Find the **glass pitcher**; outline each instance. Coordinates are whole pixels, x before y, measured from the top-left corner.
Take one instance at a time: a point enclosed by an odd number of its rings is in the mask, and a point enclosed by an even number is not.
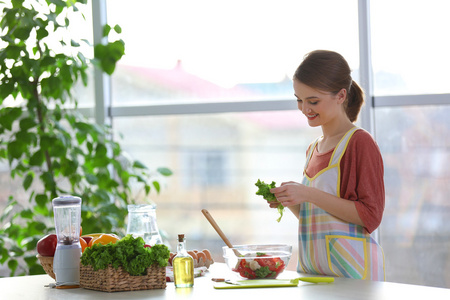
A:
[[[142,237],[147,245],[152,246],[156,244],[162,244],[162,239],[157,225],[156,214],[156,205],[152,204],[133,204],[127,206],[128,210],[128,215],[127,234],[130,234],[134,237]]]

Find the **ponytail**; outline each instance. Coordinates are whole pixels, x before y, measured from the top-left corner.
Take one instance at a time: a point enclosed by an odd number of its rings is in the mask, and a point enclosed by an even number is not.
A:
[[[353,123],[356,121],[359,114],[361,108],[364,102],[364,96],[365,98],[364,92],[360,86],[353,80],[348,91],[347,102],[345,108],[346,113],[351,122]]]

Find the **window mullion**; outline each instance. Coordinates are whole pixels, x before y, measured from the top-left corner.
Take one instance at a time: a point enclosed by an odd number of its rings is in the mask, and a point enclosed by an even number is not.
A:
[[[361,127],[367,130],[373,135],[375,134],[374,130],[373,101],[373,84],[371,60],[371,43],[370,20],[370,0],[358,0],[358,15],[359,37],[359,50],[360,58],[359,75],[360,77],[359,82],[366,94],[365,104],[361,111],[360,117]]]
[[[111,121],[110,117],[111,97],[111,81],[108,75],[98,68],[94,68],[94,77],[95,99],[95,105],[94,116],[97,124],[109,124]],[[94,45],[107,42],[107,37],[103,37],[103,28],[107,23],[107,19],[106,0],[97,0],[92,2],[93,28],[93,33]]]

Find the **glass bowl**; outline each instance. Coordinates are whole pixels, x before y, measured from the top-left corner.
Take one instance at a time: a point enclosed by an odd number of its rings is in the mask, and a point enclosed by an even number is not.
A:
[[[232,248],[225,246],[223,248],[223,255],[225,262],[231,271],[238,273],[242,278],[249,279],[274,279],[281,273],[282,273],[288,264],[292,254],[292,246],[281,244],[265,244],[261,245],[237,245]]]

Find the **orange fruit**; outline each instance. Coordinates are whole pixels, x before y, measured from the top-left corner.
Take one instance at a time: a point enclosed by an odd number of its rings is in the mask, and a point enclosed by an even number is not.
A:
[[[89,246],[96,244],[100,244],[105,245],[111,243],[116,243],[119,239],[116,235],[112,234],[103,234],[98,237],[99,238],[94,238],[90,241]],[[92,242],[92,245],[91,244]]]
[[[99,237],[91,237],[93,238],[89,241],[88,246],[89,247],[91,247],[93,244],[94,240],[98,238]]]
[[[88,246],[86,242],[83,238],[80,237],[80,243],[82,251],[83,253],[85,249],[87,246]]]

